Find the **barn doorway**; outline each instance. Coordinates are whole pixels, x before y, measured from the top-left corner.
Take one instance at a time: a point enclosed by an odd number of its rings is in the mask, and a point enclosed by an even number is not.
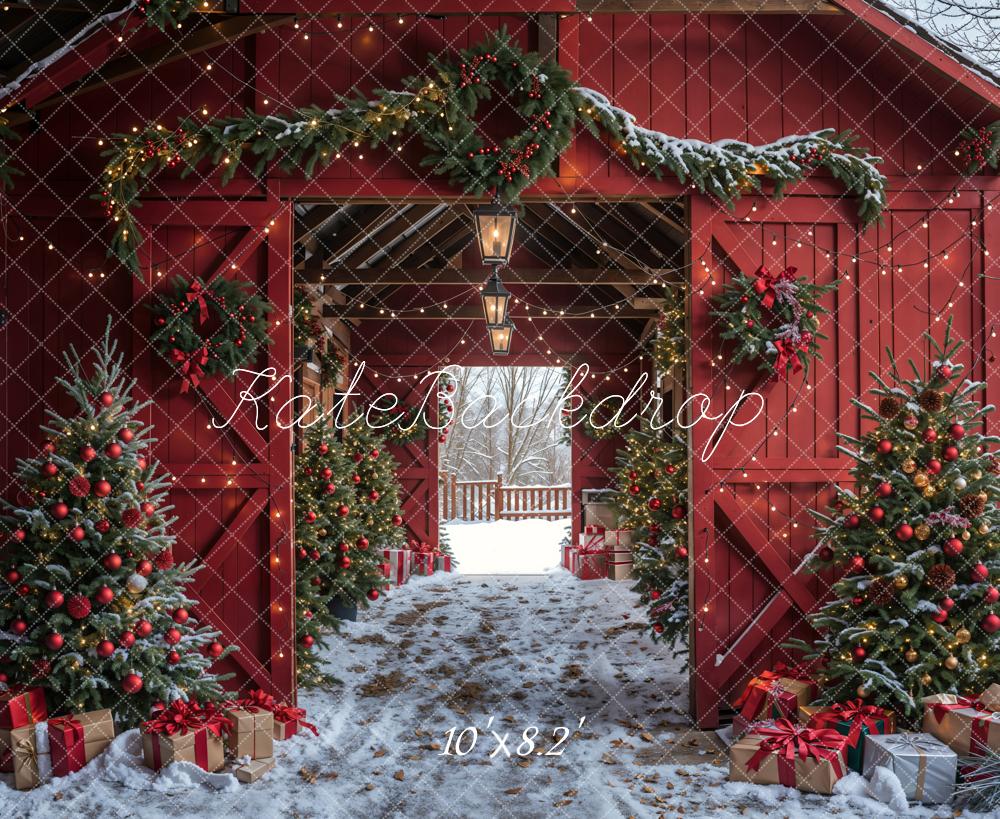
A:
[[[448,542],[463,574],[543,574],[560,566],[560,545],[571,529],[572,465],[570,439],[560,422],[566,371],[560,367],[520,366],[452,367],[454,422],[438,448],[440,525],[442,538]]]

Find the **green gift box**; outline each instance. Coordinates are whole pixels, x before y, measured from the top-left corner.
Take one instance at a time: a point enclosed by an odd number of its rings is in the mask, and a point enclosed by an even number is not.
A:
[[[865,705],[861,700],[827,706],[800,706],[800,715],[810,728],[830,728],[847,737],[846,759],[849,769],[862,773],[864,765],[864,752],[865,738],[871,734],[885,735],[895,733],[895,720],[894,713],[873,705]]]

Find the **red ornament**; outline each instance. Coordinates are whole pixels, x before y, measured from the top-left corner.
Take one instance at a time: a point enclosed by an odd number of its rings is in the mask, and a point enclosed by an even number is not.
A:
[[[640,486],[636,484],[632,484],[629,488],[630,494],[634,495],[638,495],[641,491]]]
[[[314,549],[310,554],[311,558],[314,560],[319,560],[321,556],[320,552],[319,551]]]
[[[42,445],[42,451],[47,454],[51,454],[56,451],[56,447],[54,443],[50,440],[45,440]]]
[[[927,464],[927,472],[931,474],[937,474],[941,471],[942,467],[941,462],[937,459],[930,459]]]
[[[112,602],[114,598],[114,592],[108,586],[104,585],[97,589],[94,595],[94,601],[101,605],[106,605]]]
[[[164,640],[170,645],[176,645],[181,640],[181,633],[178,629],[171,627],[164,633]]]
[[[747,319],[745,323],[745,325],[748,329],[752,329],[753,328],[755,323],[752,319]]]
[[[147,459],[143,456],[138,456],[136,462],[139,469],[145,470],[147,466]]]
[[[953,371],[952,367],[948,365],[941,365],[937,370],[938,375],[943,379],[947,379],[951,378]]]
[[[993,586],[989,586],[984,595],[984,601],[991,604],[1000,600],[1000,590]]]
[[[686,515],[686,507],[682,505],[677,505],[672,508],[671,514],[672,518],[678,520],[683,519]]]
[[[301,639],[301,644],[306,647],[313,647],[315,640],[313,636],[309,634],[305,634]]]
[[[102,564],[108,571],[117,571],[122,565],[122,557],[116,553],[112,552],[104,557],[102,560]]]
[[[380,452],[378,449],[373,449],[370,454],[371,459],[374,460],[378,459]]]
[[[649,594],[650,594],[650,599],[654,601],[659,599],[660,597],[660,592],[657,590],[651,590]]]
[[[55,520],[61,520],[66,518],[69,513],[69,508],[64,502],[57,502],[50,507],[50,513]]]
[[[351,563],[350,557],[346,555],[343,555],[339,558],[338,563],[341,568],[346,569],[350,567]]]
[[[947,621],[948,617],[948,611],[940,607],[932,616],[931,614],[931,619],[937,623],[943,624]]]
[[[913,536],[914,532],[913,527],[906,523],[902,523],[897,529],[895,533],[896,538],[904,542],[910,540]]]
[[[860,517],[856,514],[851,514],[847,516],[846,515],[844,523],[845,527],[849,529],[856,529],[860,524]]]
[[[373,489],[368,496],[370,501],[375,502],[380,498],[380,493],[376,490]]]
[[[105,391],[99,396],[99,400],[102,405],[106,407],[110,407],[114,402],[115,398],[110,392]]]
[[[299,547],[298,549],[298,553],[299,557],[303,559],[307,557],[307,552],[304,547]]]
[[[176,664],[181,660],[181,656],[176,650],[172,650],[167,653],[166,658],[168,663],[172,665]]]
[[[940,603],[941,608],[947,611],[951,611],[955,604],[955,601],[949,597],[944,597]]]
[[[74,595],[69,597],[66,603],[67,613],[74,619],[81,620],[87,617],[92,612],[92,607],[90,599],[84,595]]]
[[[357,547],[362,550],[367,549],[369,545],[369,541],[366,537],[362,536],[356,541]]]
[[[322,443],[317,447],[317,451],[322,455],[328,454],[329,449],[328,444]]]
[[[893,450],[893,443],[888,439],[883,439],[878,442],[877,447],[878,452],[883,455],[890,454]]]
[[[357,453],[354,453],[353,458],[356,463],[360,463],[364,458],[363,454],[359,452],[355,452]]]
[[[142,515],[139,509],[130,508],[122,511],[121,516],[122,525],[131,528],[138,526],[142,519]]]
[[[662,501],[657,497],[649,498],[648,504],[649,508],[655,511],[660,509],[662,505]]]
[[[79,449],[79,455],[82,460],[89,463],[97,457],[97,453],[94,447],[89,445],[85,445]]]
[[[881,482],[876,488],[876,493],[879,497],[886,498],[893,494],[893,488],[891,483],[887,482]]]
[[[103,498],[109,496],[113,490],[112,485],[106,480],[103,479],[96,482],[93,486],[93,493],[96,497]]]
[[[960,455],[958,447],[950,445],[943,448],[942,453],[942,458],[946,461],[956,461]]]
[[[969,575],[972,582],[982,582],[988,580],[989,576],[989,570],[984,564],[979,563],[970,569]]]
[[[326,494],[334,494],[337,489],[336,485],[332,483],[327,483],[325,489]]]
[[[116,460],[121,457],[123,450],[120,444],[116,442],[109,443],[105,449],[105,453],[110,459]]]
[[[64,638],[57,632],[50,632],[44,639],[46,647],[52,651],[58,651],[64,646]]]
[[[21,584],[23,585],[19,586],[17,591],[20,596],[26,596],[32,592],[31,587],[26,584]]]
[[[104,534],[109,533],[111,526],[110,522],[106,519],[101,519],[95,523],[95,528],[99,533]]]
[[[134,434],[132,430],[128,427],[124,427],[119,431],[118,436],[121,441],[127,444],[131,442],[134,438]]]
[[[121,685],[123,690],[129,694],[136,694],[143,689],[143,684],[142,678],[133,672],[126,675],[122,680]]]
[[[663,633],[664,627],[661,623],[657,622],[652,625],[653,631],[658,634]]]
[[[834,557],[834,553],[833,549],[829,546],[823,546],[818,550],[818,554],[819,558],[825,562],[831,561]]]
[[[849,565],[849,571],[856,573],[862,573],[865,569],[865,560],[863,556],[859,555],[855,555],[850,558]]]
[[[964,437],[966,431],[962,425],[956,422],[949,427],[949,434],[951,438],[957,441]]]
[[[876,523],[880,523],[884,520],[885,514],[885,510],[879,506],[874,506],[869,511],[869,518]]]
[[[313,577],[310,581],[311,585],[315,586],[319,586],[322,585],[322,580],[318,577]]]
[[[63,593],[57,590],[50,590],[44,597],[46,608],[55,609],[61,607],[65,601]]]
[[[964,545],[960,539],[956,538],[949,538],[942,547],[944,554],[950,557],[956,557],[960,555],[964,549]]]
[[[136,573],[144,577],[148,577],[153,571],[153,564],[148,560],[140,560],[136,565]]]
[[[922,436],[924,443],[932,443],[936,442],[938,436],[936,431],[932,428],[928,428],[924,430]]]
[[[979,624],[981,629],[988,634],[993,634],[1000,630],[1000,618],[996,614],[991,612],[982,619]]]
[[[153,630],[153,626],[148,620],[140,619],[133,628],[133,631],[137,637],[145,638],[150,636]]]
[[[860,596],[856,596],[852,598],[852,604],[856,607],[860,607],[864,602],[864,598]]]
[[[402,526],[403,522],[403,518],[399,514],[393,515],[392,521],[393,525],[397,526]]]
[[[101,640],[96,647],[96,652],[100,658],[108,658],[115,652],[115,644],[109,640]]]
[[[327,467],[322,470],[321,474],[324,479],[329,480],[332,476],[333,472],[331,468]]]
[[[77,542],[83,541],[86,537],[86,533],[85,529],[81,526],[76,526],[71,529],[68,534],[71,539]]]
[[[352,480],[355,485],[360,484],[361,480],[362,480],[360,475],[356,474],[352,475]]]
[[[679,559],[686,559],[688,556],[688,549],[684,546],[677,546],[674,551],[675,556]]]
[[[172,614],[172,619],[179,624],[183,624],[187,622],[189,618],[189,612],[184,608],[182,607],[175,610]]]
[[[10,585],[15,585],[21,581],[22,577],[21,573],[15,569],[11,569],[6,572],[5,577],[7,581]]]
[[[380,595],[378,588],[372,588],[367,592],[367,596],[369,600],[374,601],[378,599]]]
[[[208,645],[207,651],[208,655],[213,658],[217,658],[221,656],[224,651],[222,644],[217,641],[214,641]]]
[[[26,621],[20,618],[16,618],[11,621],[8,627],[13,634],[18,635],[22,635],[28,630],[28,625]]]
[[[860,661],[864,659],[867,655],[866,649],[862,646],[855,646],[852,650],[852,655],[856,661]]]
[[[316,513],[312,511],[308,511],[305,515],[306,522],[311,523],[315,522],[316,518],[317,518]]]
[[[338,550],[343,553],[348,552],[351,546],[345,542],[340,542],[338,545]]]
[[[156,567],[161,570],[166,570],[172,568],[174,565],[174,556],[171,548],[167,548],[162,550],[154,556],[154,563]]]
[[[26,538],[26,532],[21,528],[15,530],[12,534],[13,539],[19,542],[23,542]]]
[[[155,514],[156,508],[152,502],[147,501],[141,504],[141,510],[143,514],[147,517],[151,517]]]
[[[50,478],[55,476],[58,472],[58,467],[54,463],[50,462],[46,462],[41,468],[40,472],[42,476]]]

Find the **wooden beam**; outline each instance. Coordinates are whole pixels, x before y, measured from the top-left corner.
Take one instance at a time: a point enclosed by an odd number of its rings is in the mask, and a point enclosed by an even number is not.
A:
[[[682,248],[687,244],[689,237],[688,232],[683,225],[672,218],[650,202],[635,202],[630,203],[656,219],[661,228],[673,242]]]
[[[338,318],[342,320],[393,321],[432,320],[437,322],[455,320],[484,321],[482,308],[477,305],[468,305],[450,309],[446,311],[436,307],[427,307],[422,314],[408,307],[404,313],[394,316],[391,307],[368,306],[361,308],[337,309],[325,303],[322,315],[327,318]],[[656,311],[625,308],[610,310],[605,306],[595,306],[593,314],[589,312],[559,315],[550,310],[548,317],[537,314],[530,315],[522,313],[511,317],[515,324],[523,328],[542,322],[571,320],[608,321],[631,319],[646,321],[657,316]],[[579,306],[574,306],[574,311],[580,311]]]
[[[575,0],[577,11],[589,13],[628,13],[645,14],[649,13],[706,14],[840,14],[840,8],[825,0]]]
[[[336,268],[328,270],[305,270],[298,280],[316,284],[349,286],[354,285],[425,285],[464,286],[483,283],[488,279],[491,271],[480,268],[460,268],[456,266],[444,269],[424,267],[397,267],[387,270]],[[508,284],[542,284],[579,286],[623,284],[639,287],[649,285],[653,276],[666,279],[675,278],[678,272],[670,267],[650,270],[630,270],[591,268],[503,268],[502,280]]]
[[[397,237],[404,233],[434,210],[438,206],[427,204],[419,204],[408,208],[400,214],[400,208],[390,207],[381,221],[373,228],[366,232],[360,244],[345,258],[340,263],[350,268],[362,264]],[[382,233],[386,234],[379,238]]]

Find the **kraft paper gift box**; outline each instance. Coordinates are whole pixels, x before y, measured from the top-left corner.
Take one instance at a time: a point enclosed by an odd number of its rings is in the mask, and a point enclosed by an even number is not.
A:
[[[799,713],[802,721],[809,727],[830,728],[847,737],[847,761],[849,768],[860,773],[863,769],[864,749],[868,736],[890,734],[895,731],[895,712],[872,705],[866,705],[861,699],[848,702],[830,705],[818,705],[800,706]]]
[[[235,758],[248,757],[252,760],[264,759],[273,756],[274,726],[274,718],[272,712],[260,709],[234,708],[225,712],[234,725],[226,737],[226,745]]]
[[[633,531],[628,529],[615,529],[605,532],[605,541],[607,548],[611,551],[631,551],[633,544]]]
[[[108,708],[95,711],[50,718],[47,725],[53,776],[64,776],[81,769],[92,759],[105,750],[115,737],[115,731],[112,713]]]
[[[616,514],[612,505],[607,503],[597,502],[589,502],[584,504],[583,508],[584,512],[584,524],[592,526],[602,527],[605,529],[611,529],[615,528],[616,522]]]
[[[310,730],[314,735],[318,735],[318,730],[315,725],[305,721],[306,711],[300,708],[293,707],[283,703],[274,709],[274,738],[278,740],[286,740],[297,734],[301,727]]]
[[[29,725],[46,721],[48,717],[44,691],[41,687],[21,687],[9,688],[0,692],[0,729],[14,729]]]
[[[810,703],[818,694],[818,687],[814,681],[806,678],[796,669],[790,669],[779,662],[774,670],[764,671],[750,681],[734,705],[748,722],[761,718],[786,718],[796,722],[799,717],[799,707]],[[802,678],[782,675],[795,674]]]
[[[786,719],[780,719],[771,726],[762,727],[738,740],[729,749],[730,768],[729,779],[763,785],[781,784],[805,792],[831,795],[835,784],[847,773],[846,754],[846,737],[830,729],[812,729],[797,725]]]
[[[605,534],[603,531],[599,532],[589,532],[584,531],[579,534],[579,542],[578,547],[581,551],[588,552],[604,551],[606,547]]]
[[[950,694],[940,694],[924,697],[922,701],[925,707],[923,730],[940,740],[960,756],[982,756],[987,748],[1000,751],[1000,713],[992,710],[994,692],[993,686],[984,693],[991,704]]]
[[[581,550],[577,550],[574,561],[574,565],[573,572],[576,577],[582,580],[604,579],[606,576],[606,555],[602,552],[596,552],[586,553]]]
[[[245,783],[252,783],[258,780],[266,773],[275,767],[275,761],[273,756],[251,760],[234,768],[234,773],[238,781]]]
[[[410,550],[404,549],[388,549],[383,551],[384,564],[388,565],[385,575],[393,585],[400,586],[406,583],[409,578],[411,571],[411,554]]]
[[[9,756],[10,764],[8,772],[13,773],[13,784],[17,790],[29,790],[50,779],[52,774],[51,756],[49,748],[47,723],[37,723],[14,729],[0,729],[0,751]]]
[[[627,580],[632,577],[633,563],[631,559],[621,561],[613,559],[614,553],[607,555],[609,559],[605,562],[607,563],[608,579],[619,581],[623,580]]]
[[[748,720],[738,713],[733,717],[732,728],[732,737],[734,741],[761,728],[772,727],[775,725],[775,721],[770,719],[756,720]]]
[[[943,804],[952,801],[958,769],[958,755],[946,745],[927,733],[904,733],[900,734],[872,735],[865,740],[863,775],[869,779],[879,765],[892,770],[901,781],[907,800],[929,804]]]
[[[176,761],[189,761],[209,772],[219,771],[225,763],[224,734],[232,729],[233,722],[226,714],[216,710],[212,705],[202,706],[195,702],[177,701],[170,706],[156,711],[152,719],[142,724],[141,728],[144,763],[156,772]]]

